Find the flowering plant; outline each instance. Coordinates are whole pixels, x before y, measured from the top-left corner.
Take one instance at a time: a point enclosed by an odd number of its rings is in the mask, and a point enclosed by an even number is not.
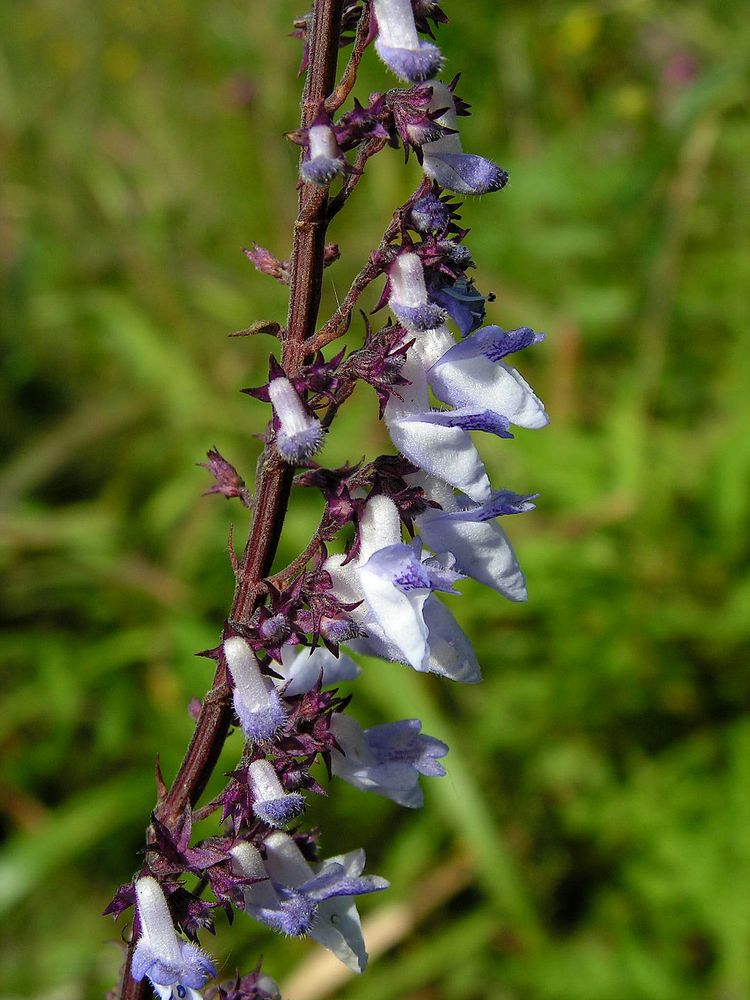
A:
[[[288,263],[256,244],[245,252],[258,270],[290,286],[287,324],[258,324],[245,333],[269,333],[279,341],[265,385],[243,390],[272,407],[253,498],[238,471],[216,450],[209,451],[206,468],[215,480],[210,489],[252,510],[249,536],[240,559],[231,554],[236,582],[233,604],[216,647],[202,653],[217,664],[213,684],[197,711],[193,738],[171,787],[159,776],[158,799],[148,831],[144,864],[106,908],[116,916],[134,905],[133,935],[118,996],[140,997],[148,982],[162,999],[196,997],[217,971],[197,943],[199,931],[212,928],[215,909],[237,910],[288,935],[310,935],[356,973],[368,962],[354,897],[388,888],[384,878],[364,874],[365,854],[359,849],[320,861],[315,836],[298,825],[308,794],[325,794],[312,769],[320,761],[329,775],[412,808],[423,804],[419,776],[441,776],[448,747],[411,718],[363,730],[336,685],[356,678],[360,669],[341,647],[469,684],[480,681],[480,668],[470,643],[440,595],[455,594],[458,581],[471,576],[515,602],[526,598],[525,580],[499,518],[532,510],[535,496],[492,487],[470,430],[512,439],[511,425],[538,429],[548,422],[543,405],[507,358],[542,339],[534,330],[482,326],[486,302],[467,273],[473,266],[453,195],[483,194],[503,189],[508,175],[492,161],[463,151],[457,119],[469,109],[456,93],[457,79],[441,83],[442,55],[437,45],[420,37],[447,19],[437,4],[423,0],[315,0],[311,13],[296,24],[306,72],[301,125],[289,138],[301,147],[299,209]],[[323,270],[339,253],[325,242],[326,227],[352,196],[373,156],[399,143],[416,154],[425,175],[420,187],[394,213],[379,247],[372,253],[334,314],[322,325],[317,323]],[[373,387],[397,454],[329,469],[317,460],[337,413],[360,381]],[[292,486],[321,492],[325,511],[307,547],[290,565],[270,574]],[[381,276],[386,278],[378,309],[388,307],[391,316],[376,329],[368,324],[361,346],[325,357],[324,350],[345,334],[363,290]],[[370,43],[400,84],[340,113],[355,86],[358,67]],[[222,793],[198,806],[232,725],[244,733],[245,748]],[[258,970],[211,988],[222,999],[278,997],[275,981]],[[218,815],[221,833],[193,844],[192,821]],[[338,85],[335,80],[338,49],[351,42],[352,53]],[[191,892],[183,880],[190,874],[199,880]]]

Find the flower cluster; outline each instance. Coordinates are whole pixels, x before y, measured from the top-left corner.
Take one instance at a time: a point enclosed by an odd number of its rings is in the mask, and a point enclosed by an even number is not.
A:
[[[531,329],[484,325],[487,302],[468,273],[474,266],[454,195],[484,194],[504,188],[507,173],[483,156],[463,153],[457,121],[469,108],[438,76],[444,61],[437,44],[419,37],[447,19],[437,4],[416,0],[345,2],[339,42],[354,41],[352,80],[367,44],[408,88],[386,90],[335,118],[340,102],[323,103],[290,138],[301,146],[300,185],[321,208],[320,228],[350,197],[371,157],[389,144],[416,153],[425,178],[394,218],[336,314],[290,349],[291,333],[276,323],[259,323],[241,333],[263,332],[279,338],[265,384],[242,391],[270,407],[255,499],[234,467],[214,448],[204,466],[216,481],[209,490],[254,510],[250,537],[241,561],[231,552],[237,582],[234,604],[217,645],[201,654],[216,663],[214,688],[198,708],[192,748],[171,790],[161,780],[143,865],[131,882],[121,886],[107,910],[116,916],[135,905],[134,936],[127,973],[136,983],[147,979],[162,999],[196,1000],[217,969],[196,943],[199,931],[212,929],[215,912],[237,910],[285,935],[312,937],[355,973],[365,970],[367,954],[354,897],[387,889],[384,878],[364,873],[365,855],[359,848],[321,860],[316,835],[301,827],[309,795],[326,795],[322,782],[336,778],[412,809],[423,805],[422,777],[440,777],[448,747],[411,718],[363,728],[349,710],[351,698],[340,686],[354,682],[362,669],[348,653],[368,655],[472,685],[482,678],[477,656],[448,605],[464,578],[471,577],[512,601],[526,600],[525,579],[500,519],[533,510],[535,496],[492,486],[472,431],[511,440],[514,427],[541,429],[548,421],[544,406],[508,358],[543,339]],[[328,469],[317,460],[332,422],[358,383],[371,386],[397,454]],[[301,556],[272,576],[268,575],[290,487],[318,491],[325,504],[320,522]],[[201,766],[213,767],[230,722],[243,734],[243,752],[221,793],[200,809],[193,806],[204,786],[194,756],[205,745]],[[385,282],[374,314],[388,307],[381,325],[368,321],[363,342],[325,357],[324,348],[346,332],[355,304],[366,287],[380,277]],[[257,970],[208,989],[217,1000],[267,1000],[280,995],[274,980]],[[256,244],[246,253],[258,270],[288,285],[294,302],[297,245],[288,263]],[[217,815],[217,834],[193,843],[193,819]],[[338,249],[317,241],[318,260],[307,276],[338,259]],[[314,17],[297,21],[297,35],[307,43]]]

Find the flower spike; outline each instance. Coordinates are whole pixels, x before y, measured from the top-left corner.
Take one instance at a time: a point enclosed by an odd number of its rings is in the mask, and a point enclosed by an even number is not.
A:
[[[156,764],[157,797],[139,876],[120,887],[105,912],[117,915],[135,905],[133,940],[117,997],[133,996],[150,981],[159,1000],[197,1000],[216,970],[196,940],[224,912],[231,924],[233,908],[288,936],[311,936],[355,974],[364,971],[368,958],[354,897],[388,888],[385,879],[365,874],[362,849],[319,861],[318,832],[299,825],[309,794],[325,796],[334,777],[411,809],[423,805],[422,777],[441,777],[448,747],[412,717],[365,728],[350,714],[351,686],[362,670],[348,650],[470,685],[482,679],[476,653],[448,606],[458,582],[470,576],[512,601],[526,600],[526,581],[499,519],[533,510],[536,494],[493,488],[478,447],[505,449],[517,426],[533,429],[547,424],[545,407],[507,359],[543,338],[531,329],[483,326],[486,305],[495,299],[476,290],[458,195],[484,194],[505,187],[508,175],[490,159],[463,152],[457,121],[470,107],[454,93],[458,75],[447,85],[436,79],[444,64],[432,28],[447,21],[438,0],[313,0],[312,11],[294,22],[307,74],[297,129],[286,136],[300,147],[299,178],[289,192],[299,203],[287,260],[254,242],[243,251],[256,270],[288,288],[286,327],[273,317],[250,323],[229,336],[271,335],[277,341],[264,384],[241,391],[269,405],[253,495],[235,467],[214,447],[203,464],[213,479],[208,492],[239,500],[252,514],[241,555],[228,535],[235,591],[219,642],[198,654],[216,661],[212,688],[189,704],[195,730],[182,764],[169,788]],[[341,255],[327,232],[385,146],[416,157],[425,172],[413,194],[394,211],[381,240],[346,289],[325,288],[325,269]],[[374,391],[393,446],[380,455],[351,454],[329,469],[315,459],[342,406],[364,383]],[[206,1000],[281,1000],[278,985],[257,966],[206,990]],[[301,551],[291,554],[284,524],[288,505],[302,489],[315,491],[316,525]],[[381,61],[403,81],[361,102],[353,92],[366,50],[372,42]],[[388,305],[390,316],[378,325],[363,312],[364,337],[341,346],[364,294],[381,275],[386,281],[372,315]],[[240,754],[209,802],[203,797],[233,744]],[[353,45],[344,75],[337,78],[337,52]],[[378,440],[362,427],[357,439],[363,450]],[[218,814],[219,823],[206,835],[201,822]],[[337,307],[326,315],[322,308],[334,296]]]

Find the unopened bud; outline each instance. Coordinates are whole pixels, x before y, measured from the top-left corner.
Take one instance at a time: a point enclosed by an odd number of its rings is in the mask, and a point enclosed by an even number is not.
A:
[[[308,411],[290,381],[284,376],[273,378],[268,387],[268,394],[278,419],[279,425],[276,435],[276,443],[279,453],[286,461],[294,463],[310,458],[322,446],[323,430],[319,420]]]

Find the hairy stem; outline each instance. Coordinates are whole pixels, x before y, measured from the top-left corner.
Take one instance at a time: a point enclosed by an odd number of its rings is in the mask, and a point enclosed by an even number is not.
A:
[[[300,555],[295,558],[290,564],[276,574],[270,581],[276,589],[281,590],[288,586],[295,578],[307,565],[310,561],[321,549],[324,543],[317,532]]]
[[[295,223],[290,268],[290,295],[287,327],[283,337],[282,364],[290,377],[298,373],[307,355],[306,344],[314,332],[320,301],[324,264],[325,237],[328,218],[328,190],[305,184],[300,187],[298,216]],[[274,449],[267,445],[259,462],[255,503],[248,539],[237,569],[235,592],[229,619],[241,621],[249,619],[262,588],[261,580],[269,573],[276,551],[286,511],[295,467],[282,461]],[[199,800],[217,763],[232,720],[230,693],[224,666],[219,664],[212,686],[203,702],[192,738],[174,781],[156,809],[159,819],[168,826],[174,825],[188,805],[192,806]],[[309,126],[320,107],[334,89],[343,0],[315,0],[309,41],[311,57],[302,100],[301,128]],[[134,933],[119,989],[113,994],[121,1000],[142,1000],[148,989],[146,981],[136,982],[129,973],[135,940]]]
[[[351,55],[340,81],[336,88],[325,102],[325,109],[330,114],[334,114],[343,104],[351,92],[356,82],[358,68],[370,37],[370,21],[371,17],[370,0],[364,0],[362,10],[358,24]]]

